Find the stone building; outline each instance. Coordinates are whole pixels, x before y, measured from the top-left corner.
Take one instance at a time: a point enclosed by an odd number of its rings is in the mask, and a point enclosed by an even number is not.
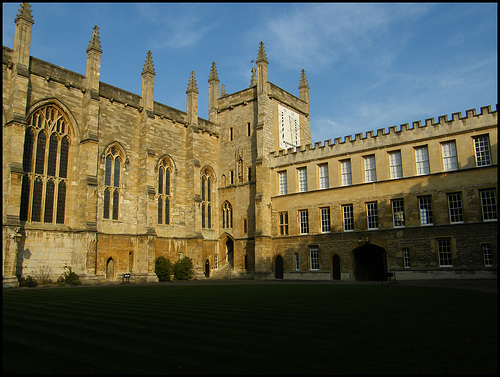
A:
[[[431,278],[492,278],[497,273],[497,110],[487,107],[451,115],[382,130],[310,145],[309,89],[304,70],[299,79],[299,97],[289,93],[268,81],[268,61],[261,41],[249,87],[228,95],[220,86],[215,62],[209,72],[209,120],[198,117],[198,92],[194,71],[187,80],[186,112],[154,101],[155,72],[151,52],[147,53],[142,75],[142,90],[139,96],[100,81],[101,46],[97,26],[89,34],[86,73],[82,75],[30,56],[31,31],[34,23],[29,4],[23,3],[17,16],[14,49],[3,47],[3,286],[17,286],[17,275],[58,278],[69,265],[86,284],[121,280],[122,273],[131,272],[131,281],[158,281],[154,269],[156,257],[165,256],[173,262],[186,256],[193,259],[196,278],[386,280],[388,272],[396,272],[398,279]]]

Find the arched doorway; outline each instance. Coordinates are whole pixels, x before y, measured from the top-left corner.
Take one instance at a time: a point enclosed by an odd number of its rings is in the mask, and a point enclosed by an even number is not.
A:
[[[370,243],[367,243],[353,250],[354,262],[354,272],[356,281],[380,281],[387,280],[386,275],[386,254],[385,249]]]
[[[332,279],[335,280],[339,280],[341,279],[340,266],[340,259],[338,255],[336,254],[334,254],[332,258]]]
[[[106,279],[114,279],[114,261],[111,257],[107,260],[106,269]]]
[[[206,278],[209,278],[210,274],[210,266],[209,259],[207,259],[205,263],[205,268],[204,273]]]
[[[228,238],[226,242],[226,252],[227,262],[228,262],[230,267],[233,268],[234,266],[234,243],[232,239],[230,238]]]
[[[283,265],[283,260],[281,256],[279,254],[275,259],[275,278],[278,279],[283,279],[284,272]]]

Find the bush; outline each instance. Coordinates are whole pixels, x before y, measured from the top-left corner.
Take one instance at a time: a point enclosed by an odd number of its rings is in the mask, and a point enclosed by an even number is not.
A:
[[[191,278],[192,276],[193,265],[192,261],[189,257],[185,257],[175,262],[174,267],[174,278],[177,280],[187,280]]]
[[[156,259],[155,264],[155,272],[157,275],[159,279],[159,281],[169,281],[172,274],[172,270],[173,268],[172,264],[169,260],[162,256]]]
[[[65,271],[62,276],[58,277],[57,283],[62,285],[66,284],[71,285],[81,285],[81,283],[79,279],[79,275],[72,271],[71,267],[67,266],[64,267],[69,271]]]
[[[25,279],[23,276],[18,277],[20,287],[34,287],[38,285],[37,281],[33,277],[28,275]]]

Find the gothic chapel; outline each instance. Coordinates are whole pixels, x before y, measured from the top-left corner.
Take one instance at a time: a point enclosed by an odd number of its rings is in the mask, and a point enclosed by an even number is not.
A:
[[[213,62],[208,76],[208,119],[198,118],[198,91],[194,71],[187,79],[186,110],[175,109],[154,100],[155,73],[152,54],[148,50],[142,71],[142,93],[134,94],[101,82],[100,72],[102,51],[97,25],[90,31],[85,76],[29,55],[34,22],[29,3],[23,3],[17,16],[13,49],[3,46],[3,214],[3,287],[18,286],[19,276],[49,276],[54,282],[69,265],[85,285],[121,281],[123,273],[131,273],[130,282],[156,282],[155,260],[162,255],[174,262],[187,256],[194,261],[194,279],[287,279],[369,281],[385,281],[391,272],[399,279],[446,278],[496,278],[498,254],[497,223],[497,110],[488,106],[434,119],[311,144],[308,82],[304,71],[297,75],[298,97],[269,82],[267,57],[261,41],[248,88],[229,94],[221,87],[216,66]]]

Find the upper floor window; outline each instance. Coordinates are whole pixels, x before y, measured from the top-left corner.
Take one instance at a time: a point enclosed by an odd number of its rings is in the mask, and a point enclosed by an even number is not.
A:
[[[299,188],[299,192],[306,192],[308,191],[307,180],[307,168],[305,167],[298,169],[298,174]]]
[[[158,166],[158,224],[170,224],[170,210],[172,198],[171,180],[173,165],[169,157],[164,157],[166,158],[161,159]]]
[[[429,161],[428,150],[427,146],[423,146],[415,148],[415,157],[416,163],[417,175],[425,175],[430,174],[430,168]]]
[[[351,163],[350,159],[349,158],[340,162],[341,166],[341,182],[342,186],[348,186],[352,185]]]
[[[452,223],[463,223],[464,219],[463,214],[462,200],[462,196],[461,193],[450,193],[452,194],[448,194],[448,201],[450,221]]]
[[[348,204],[350,205],[344,205],[342,206],[343,212],[343,217],[344,231],[353,231],[354,229],[353,204]]]
[[[367,219],[368,229],[378,229],[378,215],[377,202],[371,202],[373,203],[368,203],[366,204],[367,212]]]
[[[288,223],[288,212],[280,212],[279,215],[279,221],[280,235],[287,235],[289,234]]]
[[[392,202],[393,219],[394,227],[404,227],[405,225],[404,199],[393,199]]]
[[[422,196],[418,198],[419,204],[419,209],[421,225],[429,225],[433,224],[432,199],[430,195],[426,196]]]
[[[328,164],[320,164],[322,165],[318,165],[319,175],[319,188],[322,189],[328,189],[329,187],[329,179],[328,168]]]
[[[227,228],[232,228],[233,226],[233,217],[232,208],[231,204],[227,201],[225,201],[222,208],[222,228],[226,229]]]
[[[372,156],[368,156],[364,157],[365,175],[365,182],[374,182],[377,180],[376,176],[375,155],[370,155]]]
[[[202,228],[206,228],[210,229],[212,222],[212,196],[213,196],[212,192],[213,174],[210,168],[207,167],[202,170],[201,183],[201,199],[202,201],[201,206],[202,224]]]
[[[323,207],[325,208],[320,208],[321,224],[321,232],[324,233],[330,232],[331,228],[330,221],[330,207]]]
[[[278,171],[279,183],[279,194],[282,195],[286,195],[287,193],[287,172],[285,171],[280,171],[279,173]]]
[[[114,220],[119,220],[119,204],[121,192],[121,171],[124,159],[124,153],[115,142],[105,150],[105,169],[104,196],[103,218],[106,219],[112,218]]]
[[[452,141],[446,142],[441,144],[442,150],[443,161],[443,165],[444,171],[451,171],[456,170],[458,169],[458,165],[456,148],[456,144],[454,140]]]
[[[490,152],[489,135],[483,135],[481,136],[474,137],[475,150],[476,160],[476,166],[480,167],[481,166],[486,166],[491,165],[491,157]]]
[[[401,153],[398,149],[398,151],[389,152],[390,174],[391,179],[396,179],[401,178],[403,177],[402,164]]]
[[[309,232],[308,212],[308,210],[300,210],[299,212],[300,230],[300,234],[308,234]]]
[[[488,189],[486,190],[481,190],[480,192],[483,221],[492,221],[497,220],[497,211],[496,194],[495,189]]]
[[[20,212],[20,220],[23,221],[64,224],[65,220],[65,212],[66,194],[68,183],[68,172],[69,152],[71,137],[69,121],[60,109],[53,105],[47,105],[35,111],[29,118],[25,134],[22,165],[24,173],[22,178]]]

